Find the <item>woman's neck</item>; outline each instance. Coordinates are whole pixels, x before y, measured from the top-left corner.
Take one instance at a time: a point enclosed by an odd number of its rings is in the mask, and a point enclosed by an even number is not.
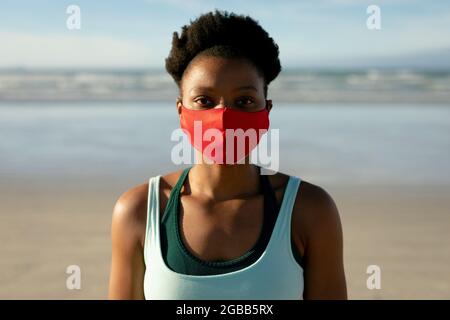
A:
[[[251,196],[259,193],[260,184],[259,183],[260,175],[258,166],[247,163],[245,164],[226,165],[220,164],[196,164],[190,169],[189,176],[190,189],[192,194],[200,195],[214,201],[218,201],[242,197]]]

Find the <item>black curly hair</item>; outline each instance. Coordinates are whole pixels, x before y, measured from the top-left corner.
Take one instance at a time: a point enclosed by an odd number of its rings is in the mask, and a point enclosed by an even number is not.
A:
[[[267,98],[267,88],[269,83],[276,78],[281,71],[281,66],[279,58],[279,50],[278,46],[265,30],[261,27],[257,21],[248,16],[234,14],[215,9],[215,11],[203,14],[189,24],[182,27],[182,31],[180,37],[177,32],[173,32],[172,47],[169,55],[165,60],[165,66],[167,71],[173,78],[180,89],[183,75],[189,64],[197,55],[206,56],[214,56],[226,58],[244,58],[253,64],[263,77],[264,81],[264,94]]]

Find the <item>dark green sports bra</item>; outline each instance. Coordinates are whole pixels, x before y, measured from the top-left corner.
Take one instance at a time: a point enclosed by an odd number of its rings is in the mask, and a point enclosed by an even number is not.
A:
[[[161,249],[163,258],[167,266],[172,270],[178,273],[192,275],[209,275],[226,273],[238,270],[250,265],[260,258],[269,242],[280,208],[277,202],[276,197],[267,175],[260,175],[260,180],[262,189],[264,196],[264,214],[262,231],[258,239],[253,247],[243,255],[235,259],[222,261],[204,261],[193,255],[185,246],[181,238],[179,226],[179,215],[180,191],[191,167],[184,169],[171,193],[163,215],[160,227],[161,235]],[[298,264],[303,267],[302,260],[291,238],[291,246],[294,257]]]

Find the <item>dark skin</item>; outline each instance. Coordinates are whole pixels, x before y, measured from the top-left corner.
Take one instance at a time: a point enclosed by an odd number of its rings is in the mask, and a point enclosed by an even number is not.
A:
[[[259,175],[257,167],[247,161],[243,164],[227,165],[196,163],[192,168],[181,191],[180,199],[181,231],[183,241],[192,254],[206,261],[235,259],[250,249],[259,237],[263,221],[263,197],[259,185]],[[292,215],[291,232],[295,246],[304,263],[304,299],[347,299],[346,283],[343,262],[343,238],[339,213],[333,198],[322,188],[302,179],[297,195]],[[273,101],[265,99],[263,88],[264,80],[253,65],[244,59],[230,59],[200,56],[193,60],[186,71],[180,88],[181,96],[177,99],[176,106],[179,114],[183,105],[192,109],[216,108],[224,105],[250,112],[267,108],[270,112]],[[145,268],[143,254],[147,209],[148,182],[129,189],[120,196],[114,207],[111,232],[112,236],[112,258],[109,291],[109,299],[144,299],[143,283]],[[179,170],[160,177],[160,214],[162,215],[172,190],[183,170]],[[279,172],[268,177],[280,205],[289,176]]]

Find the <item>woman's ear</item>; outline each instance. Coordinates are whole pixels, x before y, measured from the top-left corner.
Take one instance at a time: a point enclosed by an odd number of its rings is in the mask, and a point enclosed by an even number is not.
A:
[[[266,107],[269,113],[271,110],[273,105],[272,104],[272,100],[266,100]]]
[[[179,96],[176,100],[176,106],[178,114],[180,115],[182,111],[182,98],[180,97]]]

